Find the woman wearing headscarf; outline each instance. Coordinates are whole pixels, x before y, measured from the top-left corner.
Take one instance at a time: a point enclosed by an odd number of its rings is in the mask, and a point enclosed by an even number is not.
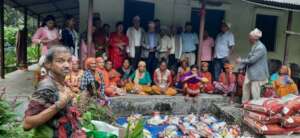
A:
[[[144,61],[140,61],[138,64],[138,69],[130,76],[129,81],[131,83],[126,84],[125,89],[126,87],[126,90],[133,93],[137,93],[141,95],[145,95],[152,94],[151,91],[152,93],[151,85],[150,87],[152,80],[151,82],[151,77],[149,73],[146,69],[146,63]]]
[[[291,79],[290,74],[290,70],[287,66],[283,65],[280,70],[279,72],[279,76],[277,80],[274,81],[274,86],[278,96],[283,97],[281,96],[285,96],[289,94],[298,94],[298,90],[297,86],[293,80]]]
[[[60,43],[59,41],[60,37],[57,29],[55,23],[55,17],[51,15],[47,15],[43,21],[42,25],[35,33],[32,38],[32,42],[35,44],[40,44],[42,48],[41,47],[41,52],[42,56],[46,54],[49,48]]]
[[[126,54],[126,48],[128,45],[128,38],[123,32],[123,24],[122,22],[118,22],[116,25],[116,32],[112,33],[109,40],[109,46],[110,44],[108,51],[109,49],[109,59],[112,61],[113,65],[114,68],[117,69],[121,67],[123,62],[127,55]]]
[[[233,65],[228,63],[225,63],[224,67],[225,71],[226,72],[222,72],[219,77],[219,80],[214,82],[214,85],[217,92],[224,94],[224,96],[226,96],[230,94],[233,95],[236,91],[236,77],[234,73],[233,75]]]
[[[185,74],[189,72],[190,70],[190,66],[189,68],[188,61],[186,59],[182,59],[180,62],[180,67],[178,68],[175,80],[175,85],[176,89],[182,92],[183,90],[183,84],[180,80],[180,77],[181,79],[184,75]]]
[[[261,95],[260,92],[260,87],[266,83],[268,82],[269,72],[267,58],[267,52],[266,48],[263,43],[259,40],[262,36],[262,32],[258,29],[257,28],[255,29],[249,33],[249,42],[251,43],[252,47],[250,52],[246,58],[239,58],[235,61],[239,64],[241,64],[241,67],[245,67],[246,69],[246,73],[245,80],[243,86],[243,93],[242,102],[244,103],[249,100],[250,100],[250,95],[252,95],[252,99],[259,99]]]
[[[105,92],[104,94],[105,87],[103,75],[99,72],[97,70],[96,60],[97,59],[89,57],[91,58],[87,58],[85,62],[85,70],[83,74],[82,78],[80,82],[80,89],[81,91],[85,91],[89,92],[90,95],[95,95],[99,97],[104,98],[105,96]]]
[[[202,91],[206,93],[212,94],[214,91],[214,87],[212,81],[212,75],[209,71],[209,63],[207,62],[203,62],[202,61],[201,66],[200,76],[207,79],[207,82],[203,83],[203,86]]]

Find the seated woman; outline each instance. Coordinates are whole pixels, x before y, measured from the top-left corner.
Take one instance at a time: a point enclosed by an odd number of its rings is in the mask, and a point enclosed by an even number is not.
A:
[[[214,92],[214,88],[212,82],[212,75],[208,70],[209,64],[206,62],[202,62],[201,67],[200,75],[202,78],[206,78],[207,80],[207,82],[203,83],[203,86],[202,91],[206,93],[212,94]]]
[[[125,59],[123,63],[122,67],[121,67],[118,69],[117,70],[119,74],[120,72],[121,78],[118,84],[120,87],[124,87],[126,83],[127,85],[128,81],[128,80],[130,76],[134,71],[132,67],[131,68],[129,59]]]
[[[110,60],[106,61],[106,63],[105,67],[108,74],[109,82],[110,83],[106,84],[105,94],[110,97],[117,96],[125,95],[125,90],[122,89],[117,87],[117,85],[120,80],[120,76],[121,76],[116,70],[112,68],[113,64],[112,66],[112,61],[108,61]]]
[[[141,95],[145,95],[152,94],[152,90],[150,84],[151,86],[151,78],[149,73],[146,69],[146,63],[144,61],[140,61],[138,64],[138,69],[131,75],[129,79],[129,83],[127,83],[125,87],[127,92],[136,93],[140,94]]]
[[[171,71],[167,69],[167,65],[166,61],[161,61],[160,66],[159,68],[155,70],[153,80],[155,84],[155,85],[152,86],[152,89],[155,94],[164,94],[169,96],[173,96],[176,95],[176,90],[172,88],[171,89],[172,84],[172,80]]]
[[[192,65],[194,66],[191,66],[191,71],[188,71],[190,72],[184,74],[181,78],[180,80],[184,85],[184,94],[188,97],[195,97],[199,95],[200,94],[200,90],[202,86],[201,81],[204,79],[199,76],[199,70],[197,66],[196,65]]]
[[[233,75],[233,65],[228,63],[224,64],[225,72],[222,72],[219,77],[219,81],[214,81],[215,91],[218,93],[224,94],[222,95],[226,96],[230,94],[231,94],[231,101],[229,102],[233,102],[233,97],[236,91],[236,77],[234,73]]]
[[[87,91],[89,96],[96,96],[101,98],[105,98],[105,92],[104,94],[105,86],[103,76],[100,72],[97,71],[96,64],[96,59],[90,57],[86,59],[85,64],[85,70],[80,81],[80,90],[83,91]]]
[[[298,94],[298,90],[297,86],[291,78],[290,75],[290,71],[288,67],[284,65],[283,65],[280,70],[279,73],[279,77],[278,79],[274,81],[274,86],[278,96],[283,97],[281,96],[285,96],[289,94]]]
[[[80,65],[79,65],[80,63],[78,59],[74,55],[72,58],[72,69],[69,75],[66,76],[65,81],[67,86],[71,88],[72,92],[76,93],[74,94],[79,94],[80,90],[80,80],[82,76],[84,71],[80,69]]]
[[[183,91],[183,85],[181,81],[180,83],[180,77],[181,79],[184,75],[185,74],[189,72],[190,70],[190,66],[189,68],[188,61],[186,59],[182,59],[180,62],[180,67],[178,68],[176,77],[175,81],[175,85],[176,89],[180,90],[178,91]]]

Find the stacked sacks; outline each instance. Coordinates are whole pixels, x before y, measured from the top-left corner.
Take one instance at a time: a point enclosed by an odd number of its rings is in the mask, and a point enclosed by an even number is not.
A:
[[[300,133],[300,96],[287,95],[289,96],[288,100],[285,105],[282,111],[283,117],[281,123],[281,125],[290,131],[296,133]]]
[[[255,130],[256,133],[260,134],[269,135],[273,135],[286,133],[286,130],[280,126],[280,122],[282,117],[280,113],[282,111],[283,107],[284,106],[280,100],[281,99],[269,98],[262,98],[258,100],[253,100],[246,103],[244,105],[245,112],[244,113],[244,123]]]
[[[279,135],[293,133],[300,133],[300,97],[295,95],[288,95],[280,99],[272,98],[262,98],[258,100],[253,100],[248,102],[244,104],[244,123],[255,130],[257,134],[270,135]]]

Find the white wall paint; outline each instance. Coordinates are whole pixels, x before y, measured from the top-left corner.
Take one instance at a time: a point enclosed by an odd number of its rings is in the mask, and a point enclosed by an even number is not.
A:
[[[225,10],[225,20],[232,23],[232,27],[231,31],[235,34],[236,41],[235,54],[230,58],[233,59],[239,56],[246,56],[250,49],[248,41],[248,34],[254,27],[257,13],[270,15],[274,15],[278,16],[278,22],[276,38],[276,51],[268,53],[269,58],[273,58],[282,59],[283,57],[284,44],[285,36],[284,32],[286,28],[287,21],[287,17],[288,13],[284,11],[268,9],[253,6],[239,0],[227,0],[225,4],[219,7],[209,6],[208,5],[208,9],[218,9]],[[162,25],[184,25],[185,21],[190,21],[191,15],[191,9],[194,7],[200,7],[200,3],[190,0],[145,0],[143,1],[151,2],[155,3],[155,18],[160,18]],[[102,18],[105,23],[109,23],[113,27],[116,22],[123,19],[124,4],[124,0],[94,0],[94,6],[95,12],[101,13]],[[300,64],[300,54],[299,56],[300,48],[300,36],[291,36],[289,40],[289,61],[294,62]],[[84,30],[87,23],[87,16],[88,0],[80,0],[80,25],[81,31]],[[293,25],[292,29],[295,31],[300,32],[300,13],[294,13]]]
[[[114,27],[116,22],[119,21],[123,20],[124,2],[124,0],[94,0],[94,12],[97,12],[101,14],[101,17],[103,21],[103,23],[107,23],[111,25],[112,29]],[[85,30],[86,30],[87,26],[88,13],[88,0],[79,0],[80,4],[80,30],[81,32]]]

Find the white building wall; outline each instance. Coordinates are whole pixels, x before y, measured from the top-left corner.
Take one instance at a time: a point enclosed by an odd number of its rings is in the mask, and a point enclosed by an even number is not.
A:
[[[257,13],[270,15],[274,15],[278,16],[278,21],[276,38],[276,48],[275,52],[269,52],[268,54],[269,58],[276,58],[282,60],[283,58],[284,49],[285,31],[287,23],[287,17],[288,13],[284,11],[268,9],[253,6],[243,2],[240,0],[226,0],[226,3],[219,7],[209,6],[208,5],[208,9],[218,9],[225,10],[225,20],[232,23],[233,26],[231,31],[235,34],[236,42],[235,53],[231,60],[239,56],[246,56],[250,49],[248,41],[248,34],[255,26],[255,18]],[[184,25],[185,21],[190,21],[191,15],[191,11],[192,7],[200,7],[200,3],[195,1],[189,0],[143,0],[146,1],[155,3],[155,18],[160,19],[163,25]],[[94,0],[94,11],[101,13],[102,18],[105,23],[109,23],[114,29],[114,24],[118,21],[123,19],[124,5],[124,0]],[[291,36],[289,40],[289,61],[294,62],[300,64],[300,36]],[[81,31],[86,29],[87,20],[87,16],[88,0],[80,0],[80,25]],[[293,25],[292,29],[295,31],[300,32],[300,13],[294,13]]]

